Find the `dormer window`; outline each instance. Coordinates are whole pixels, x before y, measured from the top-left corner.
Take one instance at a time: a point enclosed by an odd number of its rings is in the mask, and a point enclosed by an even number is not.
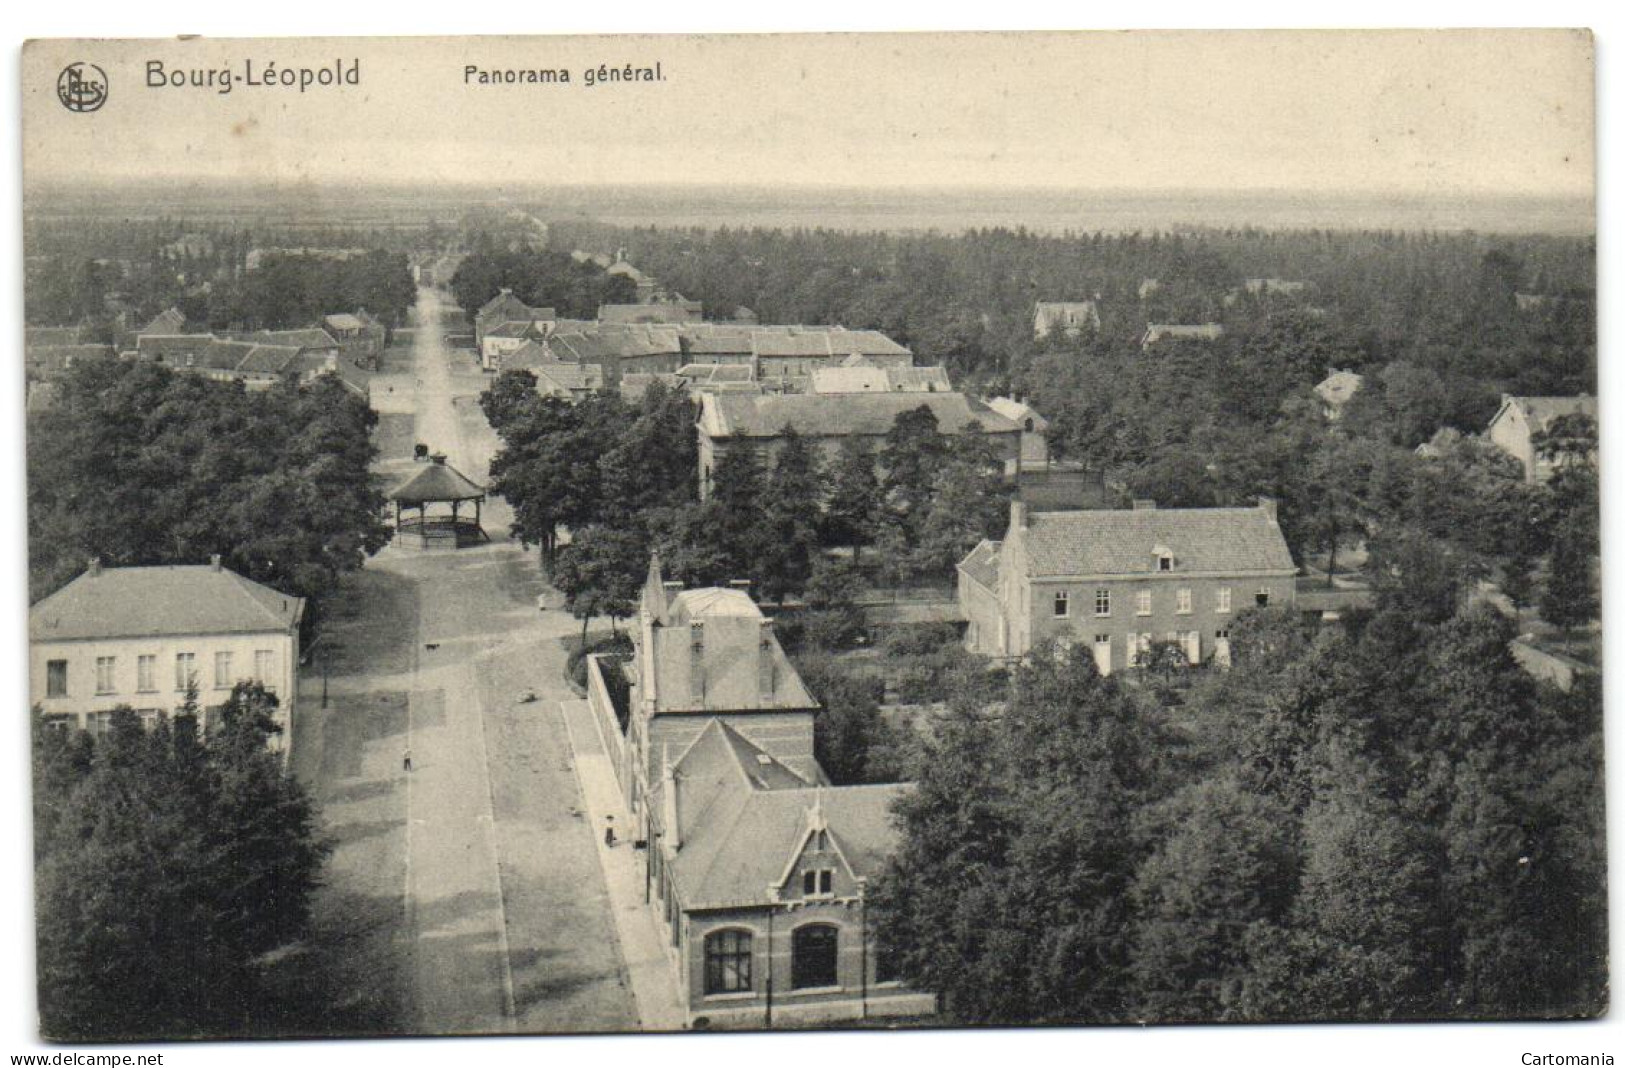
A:
[[[1170,549],[1164,545],[1158,544],[1152,549],[1157,572],[1171,572],[1173,568],[1173,555]]]

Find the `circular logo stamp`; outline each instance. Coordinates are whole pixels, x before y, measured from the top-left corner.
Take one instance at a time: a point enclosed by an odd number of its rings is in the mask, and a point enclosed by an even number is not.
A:
[[[98,65],[82,62],[75,62],[64,68],[58,77],[57,86],[57,96],[64,107],[73,112],[85,113],[97,111],[105,102],[108,94],[108,82],[106,74]]]

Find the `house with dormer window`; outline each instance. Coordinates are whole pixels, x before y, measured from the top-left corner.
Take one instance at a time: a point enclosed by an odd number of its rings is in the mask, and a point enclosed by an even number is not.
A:
[[[689,1023],[750,1027],[934,1013],[935,997],[903,986],[879,952],[865,905],[865,889],[897,845],[891,806],[912,787],[907,784],[833,786],[813,755],[813,719],[819,707],[778,642],[773,625],[742,587],[689,589],[664,581],[655,556],[642,593],[632,659],[620,666],[589,658],[588,701],[618,757],[612,760],[631,808],[646,868],[649,904],[659,918]]]
[[[1012,502],[1010,526],[1004,539],[983,541],[958,566],[958,599],[968,625],[966,642],[974,652],[1006,659],[1019,659],[1045,639],[1088,644],[1102,675],[1138,665],[1140,657],[1159,641],[1178,645],[1192,664],[1229,662],[1229,621],[1245,607],[1293,604],[1296,569],[1277,521],[1274,501],[1263,499],[1252,508],[1158,509],[1153,501],[1136,501],[1132,509],[1028,513],[1021,501]]]

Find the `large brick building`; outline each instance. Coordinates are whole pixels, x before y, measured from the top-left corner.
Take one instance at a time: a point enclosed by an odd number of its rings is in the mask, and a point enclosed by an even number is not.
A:
[[[259,682],[280,699],[275,718],[282,730],[272,741],[273,748],[288,749],[294,728],[300,624],[305,602],[234,573],[214,558],[208,565],[105,568],[95,560],[81,576],[32,607],[30,614],[30,694],[46,723],[101,733],[108,728],[114,708],[130,706],[148,721],[178,712],[193,688],[204,723],[239,681]]]
[[[896,846],[891,806],[908,785],[832,786],[813,754],[813,719],[818,706],[778,643],[771,622],[742,589],[680,589],[663,581],[655,558],[643,591],[632,659],[624,669],[624,686],[606,681],[623,670],[593,657],[589,662],[589,703],[606,737],[644,849],[650,905],[660,918],[687,1018],[717,1026],[763,1027],[777,1024],[931,1013],[935,997],[902,987],[879,956],[865,906],[865,886]]]
[[[1274,502],[1264,499],[1254,508],[1157,509],[1153,502],[1138,502],[1133,510],[1080,510],[1029,514],[1021,502],[1012,503],[1009,529],[1003,541],[983,541],[958,565],[959,604],[969,623],[966,640],[974,651],[1001,658],[1021,658],[1042,641],[1052,639],[1089,644],[1102,674],[1134,666],[1138,655],[1156,641],[1177,642],[1191,663],[1228,662],[1229,625],[1235,614],[1253,605],[1289,605],[1295,600],[1295,566],[1277,523]]]

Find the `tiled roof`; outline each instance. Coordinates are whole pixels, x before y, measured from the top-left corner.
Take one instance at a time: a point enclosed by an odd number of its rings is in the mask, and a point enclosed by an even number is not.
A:
[[[1540,396],[1509,397],[1507,403],[1517,405],[1522,408],[1532,428],[1536,430],[1545,429],[1552,420],[1567,415],[1582,414],[1595,419],[1598,411],[1596,398],[1591,396]]]
[[[265,330],[231,334],[233,339],[271,345],[294,346],[303,349],[337,349],[337,341],[323,329],[311,327],[307,328],[280,330]]]
[[[30,613],[30,640],[37,641],[124,638],[287,631],[298,623],[303,601],[250,580],[230,570],[209,565],[103,568],[100,574],[85,573],[34,606]]]
[[[602,368],[596,364],[580,364],[555,360],[535,365],[531,368],[540,380],[545,379],[553,383],[557,388],[573,392],[600,389],[603,384]]]
[[[181,332],[187,321],[186,316],[175,307],[171,307],[160,313],[142,329],[141,333],[171,334]]]
[[[1009,397],[994,397],[986,401],[989,407],[1019,425],[1025,426],[1025,419],[1033,419],[1034,432],[1040,432],[1047,428],[1049,422],[1026,403]]]
[[[996,591],[999,575],[999,559],[1002,543],[997,541],[983,540],[959,563],[958,568],[987,589]]]
[[[803,434],[817,436],[885,435],[899,414],[926,406],[936,417],[940,432],[959,435],[969,423],[977,423],[984,433],[1015,433],[1019,426],[963,393],[887,393],[877,394],[784,394],[780,395],[708,394],[702,398],[700,426],[711,439],[730,437],[778,437],[788,425]]]
[[[681,845],[672,863],[685,907],[698,908],[767,903],[769,886],[777,884],[804,840],[817,811],[844,858],[860,878],[875,875],[895,850],[900,836],[891,812],[894,802],[913,788],[905,784],[834,787],[790,784],[780,775],[761,774],[750,780],[750,750],[727,738],[719,720],[707,728],[706,751],[678,772],[679,810],[683,828]]]
[[[1029,514],[1023,536],[1029,575],[1038,576],[1124,575],[1154,574],[1158,571],[1157,549],[1172,554],[1174,573],[1221,573],[1289,571],[1296,569],[1277,522],[1264,508],[1089,510]]]
[[[427,503],[474,499],[484,495],[484,488],[474,483],[449,465],[439,462],[430,462],[394,490],[389,499],[413,506]]]

